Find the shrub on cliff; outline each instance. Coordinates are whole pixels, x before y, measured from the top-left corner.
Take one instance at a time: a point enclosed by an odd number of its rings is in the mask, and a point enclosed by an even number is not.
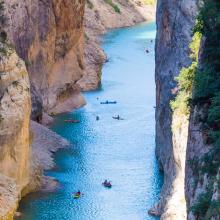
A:
[[[189,103],[192,98],[192,93],[194,80],[196,71],[197,71],[198,61],[198,57],[200,45],[202,34],[199,32],[195,32],[190,45],[191,52],[190,56],[192,59],[192,64],[188,67],[181,70],[179,75],[176,79],[178,83],[178,88],[179,90],[177,95],[175,99],[171,101],[171,107],[173,111],[175,110],[185,115],[189,115],[190,112]]]
[[[5,2],[0,0],[0,55],[4,56],[8,56],[12,53],[13,49],[13,46],[8,42],[7,38],[7,34],[5,30],[5,28],[7,24],[7,18],[4,13],[5,8],[4,3]]]
[[[103,0],[112,7],[116,13],[121,13],[119,6],[116,4],[111,0]]]
[[[220,61],[220,19],[220,2],[217,0],[205,0],[202,8],[198,17],[199,22],[196,28],[203,35],[204,39],[203,51],[201,59],[201,68],[197,71],[195,76],[194,91],[194,104],[198,103],[206,101],[208,104],[208,115],[206,123],[207,123],[209,130],[209,136],[212,141],[213,149],[203,157],[204,163],[202,170],[206,172],[210,175],[216,175],[218,171],[218,167],[220,166]]]
[[[203,124],[202,129],[204,134],[208,134],[208,138],[210,146],[209,151],[201,158],[196,158],[197,169],[196,171],[203,176],[206,175],[208,182],[209,188],[198,196],[197,200],[190,209],[198,219],[211,219],[220,209],[220,201],[212,199],[214,182],[216,181],[216,177],[220,167],[220,0],[204,0],[203,4],[198,17],[194,30],[194,36],[190,46],[191,52],[192,64],[188,67],[181,70],[179,77],[177,77],[178,86],[179,90],[175,100],[171,101],[171,105],[172,109],[181,113],[189,116],[190,110],[190,104],[195,105],[199,108],[205,110],[199,121]]]
[[[199,170],[203,175],[206,174],[209,179],[209,185],[213,186],[220,168],[220,61],[220,4],[219,0],[204,0],[204,3],[201,9],[198,17],[198,21],[194,29],[196,31],[203,35],[204,42],[202,46],[202,55],[200,59],[199,67],[195,73],[193,85],[193,104],[201,106],[207,109],[207,115],[203,121],[207,130],[211,146],[208,152],[199,160],[200,166]],[[196,202],[191,209],[198,219],[210,219],[215,216],[219,216],[220,208],[220,200],[215,200],[209,195],[213,195],[213,188],[208,191],[199,195]]]

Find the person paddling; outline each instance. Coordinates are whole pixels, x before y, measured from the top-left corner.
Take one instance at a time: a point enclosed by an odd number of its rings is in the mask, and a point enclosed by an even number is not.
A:
[[[75,194],[76,196],[80,196],[81,195],[81,191],[79,189]]]
[[[111,188],[112,186],[111,181],[109,181],[105,180],[102,184],[104,184],[102,185],[108,188]]]

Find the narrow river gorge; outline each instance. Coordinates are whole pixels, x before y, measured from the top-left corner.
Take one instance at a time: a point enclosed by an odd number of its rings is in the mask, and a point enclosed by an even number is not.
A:
[[[103,38],[103,47],[109,59],[103,68],[102,84],[98,90],[90,92],[84,94],[87,100],[87,105],[79,110],[57,116],[51,128],[53,130],[71,142],[71,147],[60,151],[55,155],[56,167],[51,171],[46,173],[60,181],[60,187],[53,193],[36,193],[26,196],[21,202],[19,210],[22,214],[19,219],[26,220],[58,220],[63,219],[90,220],[124,220],[128,219],[137,220],[143,219],[148,220],[158,219],[148,215],[147,211],[158,201],[162,182],[162,176],[159,171],[155,155],[155,92],[154,71],[155,67],[154,54],[154,47],[156,31],[155,23],[144,23],[137,26],[109,31]],[[81,199],[75,201],[71,193],[80,189],[84,194]],[[104,179],[110,179],[113,185],[112,189],[105,189],[101,184]],[[101,105],[99,102],[108,100],[118,101],[116,105]],[[71,118],[79,120],[79,124],[64,123],[64,120]],[[126,120],[113,120],[114,115],[119,115]],[[95,120],[98,115],[100,120]],[[145,49],[149,50],[148,54]]]

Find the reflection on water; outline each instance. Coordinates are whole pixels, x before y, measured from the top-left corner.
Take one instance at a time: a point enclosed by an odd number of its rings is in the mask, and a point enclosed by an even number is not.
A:
[[[40,194],[32,194],[23,199],[20,208],[23,214],[21,219],[26,220],[126,220],[150,220],[157,219],[148,215],[147,211],[157,200],[161,186],[162,178],[158,170],[154,153],[155,147],[155,126],[154,115],[155,95],[154,72],[154,42],[150,41],[155,38],[155,24],[142,24],[135,27],[115,30],[108,33],[104,38],[103,46],[110,60],[103,68],[103,80],[101,88],[96,91],[85,93],[88,105],[74,112],[59,115],[53,124],[52,129],[70,141],[73,145],[68,149],[62,150],[56,154],[57,167],[46,173],[60,180],[60,188],[54,193]],[[101,184],[104,179],[112,179],[113,189],[105,189]],[[79,189],[85,194],[80,200],[73,200],[72,193]],[[100,101],[117,100],[117,105],[100,105]],[[63,121],[69,118],[81,120],[79,124],[68,124]],[[121,121],[112,119],[113,115],[119,115],[126,119]],[[101,117],[99,121],[95,121],[97,116]],[[148,55],[145,51],[147,48],[150,52]]]

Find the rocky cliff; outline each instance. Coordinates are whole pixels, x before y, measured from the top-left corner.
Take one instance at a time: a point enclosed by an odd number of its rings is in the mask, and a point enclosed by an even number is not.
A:
[[[29,192],[37,189],[46,183],[50,188],[54,181],[45,177],[42,178],[44,169],[50,169],[53,165],[53,154],[51,153],[69,144],[67,142],[53,132],[34,122],[32,122],[30,127],[31,99],[29,77],[24,62],[18,56],[10,44],[6,41],[0,43],[0,219],[5,220],[11,220],[17,208],[18,203],[21,197],[22,196]]]
[[[37,189],[44,184],[49,190],[56,185],[55,181],[43,176],[43,170],[53,168],[53,153],[60,148],[66,146],[68,142],[41,125],[33,121],[30,122],[30,117],[37,122],[48,121],[48,114],[56,114],[61,112],[69,111],[86,103],[80,93],[81,89],[86,90],[97,88],[100,81],[101,66],[106,58],[100,47],[99,35],[104,33],[109,28],[119,27],[132,25],[145,19],[144,13],[146,8],[149,9],[146,17],[153,18],[154,6],[147,6],[138,1],[87,1],[85,24],[83,20],[85,2],[81,0],[52,0],[48,1],[38,0],[4,0],[4,6],[0,0],[0,111],[0,220],[12,220],[18,204],[22,196]],[[84,24],[87,33],[84,35]],[[86,38],[86,44],[84,47],[84,38]],[[5,24],[3,32],[1,26]]]
[[[5,2],[6,13],[8,20],[7,31],[10,39],[13,43],[19,56],[25,61],[30,78],[32,91],[32,101],[35,106],[35,114],[33,115],[36,119],[40,114],[41,109],[39,103],[40,101],[44,111],[56,113],[64,111],[63,105],[65,105],[65,110],[69,110],[75,107],[82,105],[84,101],[80,94],[79,87],[75,84],[82,76],[84,67],[83,52],[84,37],[83,28],[84,0],[77,1],[67,0],[62,1],[56,0],[45,1],[35,0],[27,0],[23,1],[15,0],[9,0]]]
[[[218,26],[215,18],[218,16],[219,8],[219,3],[213,0],[201,2],[196,0],[184,1],[171,1],[158,1],[157,18],[156,69],[157,102],[156,115],[156,152],[161,170],[164,172],[164,184],[162,189],[160,202],[149,212],[152,214],[161,215],[161,219],[187,219],[191,220],[202,219],[219,219],[220,215],[219,178],[219,150],[218,134],[219,128],[217,111],[219,100],[217,95],[219,91],[219,85],[214,79],[218,80],[218,53],[214,55],[211,51],[216,51],[214,48],[219,46],[219,40],[214,36],[218,36]],[[212,37],[208,37],[209,33],[213,33]],[[210,122],[214,116],[215,120]]]
[[[7,42],[1,43],[0,44],[0,120],[0,180],[1,184],[0,189],[0,218],[5,215],[12,214],[15,212],[21,190],[29,183],[29,155],[30,151],[29,126],[31,108],[30,95],[30,87],[28,74],[24,62],[18,57],[16,53]]]
[[[101,71],[102,65],[107,59],[100,45],[101,43],[101,36],[108,30],[113,28],[117,28],[131,26],[144,21],[151,21],[155,19],[155,15],[156,5],[154,0],[149,4],[144,1],[140,0],[88,0],[86,1],[85,18],[84,24],[85,28],[85,69],[83,78],[77,82],[84,91],[95,89],[98,87],[101,82]]]
[[[161,194],[161,199],[155,208],[151,210],[151,213],[158,215],[163,214],[161,219],[185,219],[186,208],[184,192],[185,156],[188,132],[188,119],[180,112],[172,113],[170,102],[173,98],[177,90],[177,84],[175,77],[179,75],[181,69],[189,65],[191,61],[189,54],[189,44],[192,39],[192,29],[195,23],[195,18],[197,14],[197,1],[188,0],[184,1],[175,1],[169,0],[165,1],[159,0],[157,7],[157,27],[156,50],[156,85],[157,89],[156,100],[156,153],[160,167],[164,172],[164,183]]]
[[[84,66],[83,56],[84,40],[83,25],[84,1],[22,1],[10,0],[5,2],[0,1],[0,219],[4,220],[13,219],[18,203],[22,196],[29,192],[37,189],[41,186],[46,184],[47,189],[51,189],[55,185],[55,181],[43,176],[43,170],[51,168],[54,165],[53,160],[53,152],[69,144],[66,141],[46,128],[32,121],[30,128],[30,116],[37,121],[41,121],[44,112],[51,113],[57,113],[70,110],[85,103],[80,93],[80,89],[76,82],[82,77]]]

